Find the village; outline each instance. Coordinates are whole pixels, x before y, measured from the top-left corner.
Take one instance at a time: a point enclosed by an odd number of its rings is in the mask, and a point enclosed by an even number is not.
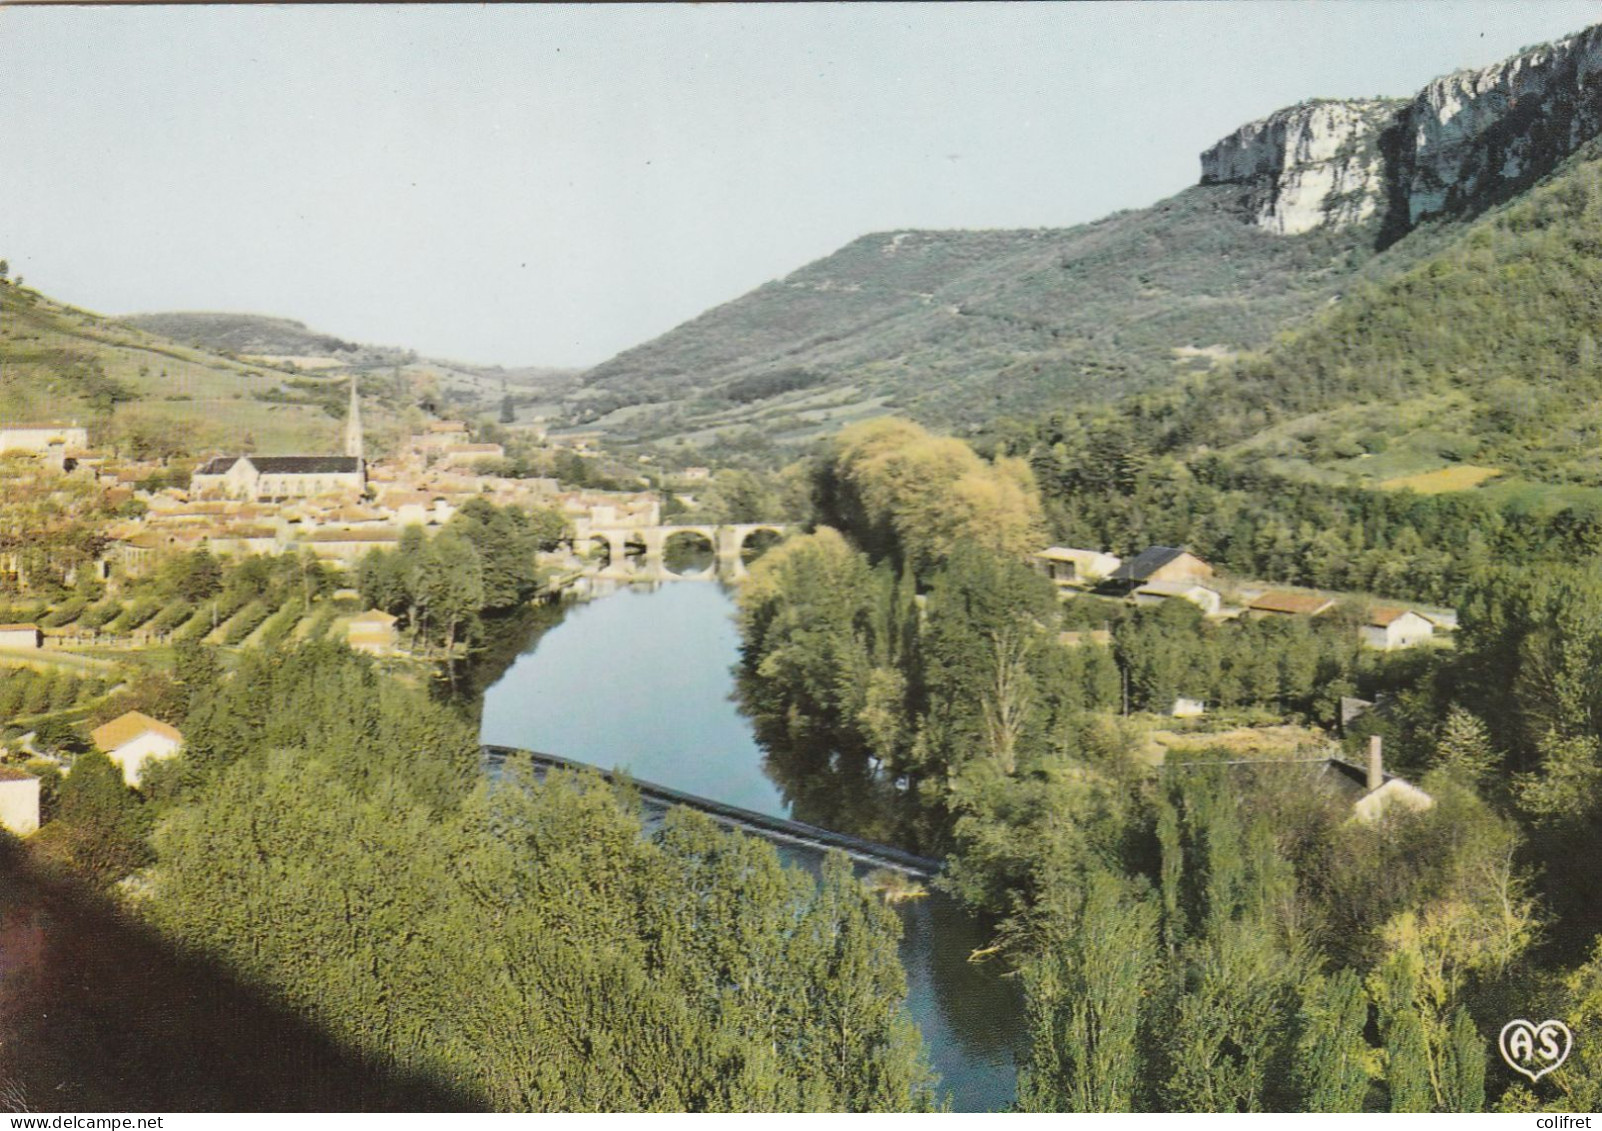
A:
[[[565,489],[553,478],[516,478],[490,473],[506,455],[500,444],[475,441],[467,421],[431,420],[386,458],[368,460],[353,380],[343,455],[216,455],[197,464],[186,485],[164,484],[165,463],[118,458],[91,445],[87,429],[73,423],[23,423],[0,426],[0,455],[11,492],[93,501],[94,518],[57,504],[58,528],[91,528],[93,554],[66,568],[52,598],[38,576],[50,573],[31,546],[37,526],[21,531],[0,554],[0,578],[15,595],[0,617],[0,700],[10,707],[0,734],[0,828],[24,836],[40,828],[44,777],[70,772],[71,757],[40,737],[53,726],[80,724],[127,686],[142,659],[184,642],[237,646],[286,640],[340,639],[353,650],[403,663],[415,659],[391,612],[368,607],[352,584],[360,561],[374,550],[395,551],[408,527],[433,535],[472,500],[546,515],[561,531],[535,558],[549,593],[609,567],[615,576],[633,563],[609,560],[611,541],[661,523],[661,496],[656,492]],[[328,584],[318,598],[283,602],[157,600],[140,594],[140,583],[172,561],[198,556],[226,567],[257,558],[297,562]],[[183,734],[164,720],[132,710],[86,730],[89,743],[109,756],[130,788],[139,789],[147,762],[165,760],[183,747]]]
[[[91,447],[86,429],[72,424],[19,424],[0,428],[0,458],[22,459],[23,475],[87,486],[112,514],[93,560],[70,571],[65,583],[81,587],[83,567],[99,600],[77,597],[13,606],[0,626],[0,666],[35,676],[33,693],[21,693],[0,739],[13,764],[0,766],[0,827],[24,835],[40,827],[41,785],[37,773],[70,769],[70,761],[38,741],[36,721],[81,720],[127,677],[121,658],[184,641],[230,646],[332,637],[376,657],[408,658],[394,613],[366,606],[351,580],[366,554],[397,549],[408,527],[441,529],[471,500],[561,515],[562,538],[537,556],[549,592],[590,578],[639,579],[641,562],[660,564],[662,535],[674,529],[696,530],[710,541],[724,541],[721,529],[664,527],[660,493],[565,489],[555,478],[514,478],[494,473],[506,455],[501,444],[477,441],[464,420],[430,420],[388,457],[368,461],[353,381],[342,455],[214,455],[196,466],[186,485],[159,484],[162,465],[116,458]],[[1361,613],[1354,630],[1365,648],[1390,651],[1435,643],[1457,626],[1453,610],[1366,602],[1340,594],[1269,587],[1220,576],[1211,565],[1182,548],[1154,546],[1126,560],[1105,551],[1054,546],[1033,554],[1032,565],[1055,584],[1060,596],[1143,608],[1176,601],[1195,606],[1207,620],[1326,617],[1343,603]],[[146,599],[119,600],[120,592],[176,557],[201,552],[225,563],[272,557],[315,563],[338,582],[323,600],[273,607],[258,601],[163,604]],[[89,740],[120,768],[127,786],[138,789],[145,763],[181,750],[183,734],[161,720],[133,710],[90,730]],[[16,548],[0,555],[0,570],[11,589],[28,594],[26,552]],[[1112,645],[1107,629],[1059,631],[1058,643],[1069,648]],[[1163,714],[1190,720],[1207,713],[1207,702],[1179,695]],[[782,525],[734,529],[734,565],[747,532],[783,535]],[[1393,780],[1379,768],[1375,749],[1365,796]],[[1352,717],[1375,704],[1353,699],[1343,710]]]

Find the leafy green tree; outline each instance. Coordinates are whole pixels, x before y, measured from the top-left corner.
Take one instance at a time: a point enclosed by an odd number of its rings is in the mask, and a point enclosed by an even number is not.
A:
[[[443,531],[430,541],[423,555],[416,580],[418,601],[428,620],[439,631],[447,657],[452,654],[461,627],[476,617],[485,602],[486,593],[480,556],[469,541],[449,531]]]
[[[1441,1109],[1448,1112],[1469,1113],[1483,1111],[1485,1102],[1486,1044],[1466,1010],[1459,1008],[1453,1018],[1449,1039],[1443,1051],[1441,1070]]]
[[[442,533],[460,536],[475,550],[480,564],[483,592],[482,607],[493,610],[509,608],[526,601],[532,596],[537,582],[535,555],[539,547],[538,536],[526,514],[515,507],[497,508],[486,500],[474,498],[466,502],[451,519]]]
[[[1454,705],[1449,709],[1436,746],[1436,762],[1450,773],[1471,785],[1477,786],[1486,780],[1495,769],[1499,760],[1492,746],[1488,729],[1480,719],[1463,708]]]
[[[1157,909],[1119,877],[1100,871],[1090,879],[1079,914],[1047,943],[1046,952],[1022,968],[1033,1037],[1029,1063],[1020,1076],[1018,1104],[1025,1111],[1132,1112],[1138,1094],[1149,1085],[1140,1042],[1144,1005],[1152,989],[1157,955]]]
[[[1302,1110],[1317,1112],[1362,1112],[1368,1091],[1372,1052],[1363,1035],[1369,1019],[1369,1003],[1360,978],[1347,968],[1327,978],[1314,979],[1304,990],[1302,1004],[1302,1030],[1296,1048],[1296,1084],[1302,1095]]]
[[[101,751],[90,750],[77,756],[60,789],[57,821],[67,854],[75,866],[100,883],[111,883],[149,861],[148,819],[138,798],[125,786],[121,770]]]

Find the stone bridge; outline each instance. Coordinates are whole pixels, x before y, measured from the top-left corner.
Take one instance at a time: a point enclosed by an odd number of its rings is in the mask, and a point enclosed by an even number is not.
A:
[[[721,576],[732,581],[743,577],[746,571],[742,555],[748,539],[757,532],[768,532],[782,539],[788,532],[787,525],[770,523],[716,525],[583,526],[575,533],[574,548],[579,551],[597,543],[606,545],[609,556],[608,564],[601,572],[602,576],[659,579],[685,578],[708,579]],[[713,552],[714,564],[701,572],[677,574],[667,568],[664,557],[667,543],[677,535],[698,536]]]

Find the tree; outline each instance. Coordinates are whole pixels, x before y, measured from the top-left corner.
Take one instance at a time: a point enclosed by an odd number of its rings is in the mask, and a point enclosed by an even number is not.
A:
[[[480,566],[483,590],[482,607],[491,610],[507,609],[528,600],[536,587],[536,553],[539,547],[536,533],[525,513],[515,507],[497,508],[486,500],[474,498],[465,503],[452,518],[443,532],[460,536],[476,551]]]
[[[1044,953],[1024,966],[1023,977],[1033,1038],[1029,1061],[1020,1076],[1018,1106],[1025,1111],[1119,1112],[1136,1110],[1135,1097],[1150,1085],[1139,1040],[1157,967],[1157,909],[1123,879],[1101,870],[1091,878],[1078,914],[1053,927],[1061,933],[1049,942]]]
[[[100,883],[111,883],[149,861],[148,819],[138,798],[125,786],[121,770],[106,755],[96,749],[78,755],[60,788],[58,821],[65,850],[72,864]]]
[[[168,590],[173,596],[195,603],[205,600],[221,592],[223,577],[221,565],[208,551],[202,549],[171,559],[163,576]]]
[[[450,531],[443,531],[430,541],[422,557],[417,578],[419,602],[430,622],[440,631],[446,656],[452,656],[460,627],[483,608],[486,595],[480,556],[469,541]]]
[[[65,755],[71,756],[85,752],[90,749],[89,743],[74,725],[59,717],[53,717],[40,722],[35,729],[35,743],[46,750]]]
[[[1363,1036],[1369,1015],[1368,1000],[1359,977],[1347,968],[1330,977],[1311,980],[1302,996],[1302,1032],[1297,1044],[1295,1061],[1298,1088],[1302,1094],[1302,1110],[1315,1112],[1361,1112],[1369,1087],[1369,1069],[1373,1054]]]
[[[1479,786],[1497,766],[1499,759],[1492,747],[1489,732],[1485,725],[1477,716],[1454,704],[1449,710],[1436,745],[1436,760],[1438,765],[1470,786]]]

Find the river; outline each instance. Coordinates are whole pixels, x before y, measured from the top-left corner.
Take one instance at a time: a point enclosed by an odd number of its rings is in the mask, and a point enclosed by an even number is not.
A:
[[[820,771],[809,776],[796,766],[794,752],[765,750],[736,704],[734,671],[739,643],[731,594],[717,583],[684,581],[620,590],[603,598],[569,605],[555,627],[544,627],[484,694],[481,738],[487,743],[541,750],[770,816],[798,819],[848,832],[872,831],[876,823],[863,805],[893,805],[892,791],[863,786],[861,772],[843,768],[813,751],[806,760]],[[994,965],[971,965],[968,954],[988,941],[985,929],[942,893],[898,905],[904,928],[900,954],[908,975],[908,1003],[953,1111],[1004,1110],[1015,1098],[1015,1058],[1024,1043],[1021,995]],[[856,817],[849,829],[827,818],[846,814]],[[900,818],[886,813],[879,827],[894,828]]]

